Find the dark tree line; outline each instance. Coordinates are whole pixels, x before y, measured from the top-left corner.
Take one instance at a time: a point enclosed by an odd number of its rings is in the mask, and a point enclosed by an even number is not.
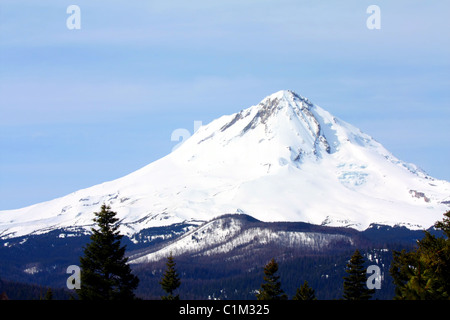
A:
[[[442,232],[443,236],[439,237],[432,234],[426,230],[424,238],[418,241],[416,250],[408,252],[404,250],[394,252],[394,259],[390,269],[396,287],[395,291],[396,295],[394,299],[401,300],[446,300],[450,299],[450,210],[444,214],[444,220],[435,223],[434,227]]]
[[[368,289],[366,285],[367,281],[366,270],[364,267],[364,259],[358,250],[356,250],[347,265],[346,271],[348,276],[344,277],[343,288],[344,286],[343,298],[346,300],[367,300],[371,298],[375,290]],[[288,300],[287,296],[281,288],[280,276],[275,275],[278,270],[278,264],[273,258],[264,268],[263,284],[261,285],[261,289],[256,296],[258,300]],[[292,299],[295,300],[316,300],[315,290],[310,287],[306,280],[299,289],[298,287],[296,293]]]
[[[80,258],[81,271],[81,289],[77,290],[78,298],[86,300],[124,300],[137,298],[134,293],[140,280],[131,271],[125,256],[125,246],[121,246],[121,238],[118,221],[110,207],[103,205],[100,212],[94,213],[97,229],[92,229],[91,241],[84,249],[84,256]],[[417,249],[409,252],[403,251],[394,251],[392,264],[390,270],[395,286],[395,299],[450,299],[450,210],[444,214],[444,219],[435,224],[435,228],[442,231],[444,236],[438,237],[426,231],[423,240],[418,241]],[[367,288],[367,276],[364,257],[356,249],[347,264],[346,274],[343,278],[343,300],[369,300],[376,290]],[[256,295],[257,300],[286,300],[289,296],[283,291],[278,270],[278,263],[272,258],[265,266],[263,270],[263,281]],[[166,294],[162,299],[167,300],[177,300],[181,298],[174,292],[181,286],[181,280],[176,268],[176,264],[171,253],[167,258],[166,269],[159,283]],[[315,290],[309,286],[308,282],[304,281],[291,299],[298,300],[316,300]],[[49,291],[47,298],[52,298]]]
[[[417,248],[409,252],[405,250],[393,252],[393,262],[389,270],[392,276],[395,287],[395,300],[450,300],[450,210],[444,214],[443,220],[435,223],[434,227],[442,232],[443,236],[436,236],[427,231],[422,239],[418,241]],[[364,264],[364,258],[357,249],[352,256],[347,266],[343,284],[343,300],[369,300],[376,291],[367,287],[367,276]],[[278,265],[273,258],[264,268],[264,282],[261,287],[256,297],[261,300],[278,300],[287,298],[282,289],[278,276],[274,276],[278,269]],[[297,291],[294,300],[309,300],[315,298],[314,292],[306,282]]]

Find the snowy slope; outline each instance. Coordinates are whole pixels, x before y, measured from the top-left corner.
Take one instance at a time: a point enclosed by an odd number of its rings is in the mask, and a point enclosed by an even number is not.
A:
[[[238,255],[247,254],[253,252],[262,246],[275,245],[283,248],[294,249],[298,250],[302,248],[309,250],[318,251],[331,245],[338,242],[342,247],[342,243],[353,244],[353,240],[351,236],[342,233],[290,230],[285,230],[281,227],[271,226],[248,220],[248,216],[240,214],[227,215],[216,218],[187,233],[161,248],[148,253],[130,257],[130,264],[145,263],[164,259],[170,255],[177,256],[181,254],[188,254],[192,256],[209,256],[228,253],[236,249]]]
[[[450,183],[432,178],[412,164],[405,163],[396,158],[379,143],[353,126],[337,118],[308,100],[290,91],[279,91],[263,99],[259,104],[234,114],[221,117],[202,127],[182,145],[170,154],[122,178],[78,191],[57,199],[16,210],[0,211],[0,237],[6,238],[33,233],[47,232],[56,228],[80,226],[88,228],[92,224],[93,212],[98,210],[103,203],[109,204],[122,221],[122,232],[130,236],[148,227],[164,226],[182,222],[199,223],[227,213],[245,213],[263,221],[299,221],[334,226],[350,226],[363,231],[372,223],[391,225],[404,225],[412,229],[427,228],[442,218],[442,214],[449,209]]]

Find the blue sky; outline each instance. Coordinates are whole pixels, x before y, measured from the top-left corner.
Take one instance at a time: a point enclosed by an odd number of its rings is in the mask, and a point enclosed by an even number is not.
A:
[[[450,121],[450,1],[362,1],[266,1],[262,0],[192,1],[159,1],[3,0],[0,4],[0,210],[17,208],[52,199],[86,187],[123,176],[169,153],[175,144],[170,138],[175,129],[184,128],[192,132],[195,119],[207,123],[221,115],[233,113],[258,103],[265,96],[282,89],[291,89],[374,137],[401,160],[414,163],[436,178],[450,180],[450,137],[449,133]],[[381,30],[368,30],[366,8],[374,3],[381,9]],[[81,11],[81,30],[68,30],[66,7],[77,4]]]

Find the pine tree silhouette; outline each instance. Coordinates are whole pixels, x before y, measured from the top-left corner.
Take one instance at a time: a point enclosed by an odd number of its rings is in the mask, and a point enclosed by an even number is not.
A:
[[[264,268],[264,272],[265,276],[263,278],[265,282],[261,285],[261,290],[256,296],[258,300],[286,300],[287,296],[281,288],[281,284],[279,280],[280,277],[275,275],[278,270],[278,263],[273,258]]]
[[[303,285],[299,288],[298,288],[294,297],[293,296],[293,300],[305,300],[303,301],[312,300],[317,300],[317,299],[315,295],[315,291],[309,286],[307,281],[304,281]]]
[[[349,276],[344,277],[344,293],[343,297],[347,300],[369,300],[375,291],[372,289],[368,289],[366,283],[367,281],[366,270],[364,267],[364,258],[357,249],[355,251],[347,265],[346,273],[347,272]]]
[[[171,252],[168,258],[166,264],[167,268],[164,274],[164,276],[160,283],[163,289],[167,294],[167,296],[163,296],[161,300],[179,300],[179,295],[174,296],[173,293],[181,284],[180,279],[175,268],[176,264],[172,255]]]
[[[81,277],[81,287],[77,292],[81,300],[129,300],[135,298],[134,291],[139,283],[139,279],[131,273],[131,268],[127,263],[128,259],[125,255],[125,246],[121,246],[121,240],[123,236],[118,232],[119,224],[115,214],[109,206],[102,205],[100,213],[95,212],[94,222],[98,225],[98,229],[92,228],[91,242],[84,247],[84,256],[80,257]]]
[[[442,232],[442,236],[437,236],[432,234],[428,231],[424,231],[424,237],[417,242],[417,248],[409,252],[404,251],[393,251],[393,261],[389,270],[395,285],[396,300],[446,300],[450,299],[450,210],[444,213],[444,219],[435,223],[434,228]]]

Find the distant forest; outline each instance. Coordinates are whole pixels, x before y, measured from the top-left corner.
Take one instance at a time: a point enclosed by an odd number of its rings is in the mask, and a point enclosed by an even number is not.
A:
[[[203,257],[196,259],[181,256],[175,258],[176,267],[181,279],[181,284],[177,292],[181,299],[190,300],[222,299],[255,300],[255,295],[261,284],[264,264],[256,262],[251,265],[245,260],[222,263],[208,263],[208,257]],[[297,289],[306,281],[315,291],[317,299],[321,300],[338,299],[342,298],[343,288],[343,279],[346,265],[354,250],[349,250],[345,253],[340,253],[336,255],[322,254],[311,254],[295,258],[278,256],[280,282],[283,289],[290,298],[294,296]],[[136,292],[136,296],[141,299],[158,300],[165,294],[159,283],[165,270],[165,260],[153,263],[135,266],[133,272],[141,280]],[[44,300],[49,287],[4,280],[0,280],[0,293],[5,293],[9,299],[20,300]],[[388,271],[392,258],[392,252],[373,249],[361,252],[376,258],[380,264],[385,266],[382,270],[383,277],[381,290],[377,290],[374,299],[392,299],[394,295],[394,286]],[[63,300],[77,297],[76,293],[65,288],[52,288],[53,300]],[[264,255],[270,256],[270,249]]]
[[[306,248],[285,248],[276,244],[261,244],[250,251],[240,251],[239,246],[228,252],[210,256],[185,254],[174,257],[177,272],[180,278],[180,285],[175,292],[181,300],[203,300],[212,299],[255,300],[262,283],[264,267],[272,259],[276,259],[278,266],[277,274],[282,289],[289,299],[293,298],[298,288],[306,281],[314,291],[317,299],[322,300],[342,299],[344,292],[344,280],[348,263],[357,248],[362,255],[364,271],[369,265],[377,265],[381,272],[381,288],[374,291],[372,299],[386,300],[397,299],[448,299],[450,290],[450,211],[444,214],[444,220],[436,223],[435,228],[428,231],[409,231],[403,227],[392,232],[392,228],[374,228],[363,233],[341,230],[354,234],[353,241],[343,243],[337,242],[322,250],[314,250]],[[65,286],[68,275],[63,267],[55,265],[56,258],[64,257],[61,264],[65,266],[77,263],[82,252],[81,248],[89,240],[85,237],[69,237],[55,242],[57,233],[43,237],[30,238],[22,245],[0,246],[0,293],[2,299],[32,300],[49,299],[77,299],[76,292],[68,290]],[[147,300],[159,300],[165,294],[160,282],[167,266],[164,259],[156,262],[132,265],[132,273],[139,278],[139,284],[135,291],[136,298]],[[11,278],[15,275],[19,276],[26,258],[43,256],[37,252],[36,248],[54,248],[54,252],[48,250],[46,258],[49,262],[45,270],[27,276],[27,281]],[[133,249],[133,243],[124,236],[123,243]],[[134,250],[142,250],[149,245],[135,245]],[[17,257],[14,263],[8,262],[11,257]],[[8,279],[3,277],[5,273],[12,276]],[[70,248],[77,248],[69,256]],[[33,284],[33,280],[41,280]]]

